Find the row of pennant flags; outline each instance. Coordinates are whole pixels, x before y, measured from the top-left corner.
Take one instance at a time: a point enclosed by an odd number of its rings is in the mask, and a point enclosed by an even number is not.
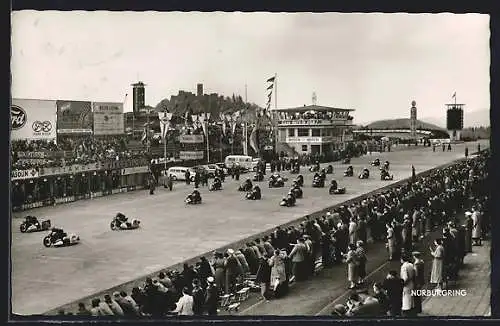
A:
[[[256,122],[253,126],[249,141],[251,146],[257,154],[259,151],[259,147],[257,143],[257,131],[259,127],[260,118],[266,116],[270,118],[271,116],[270,109],[272,96],[275,86],[276,75],[267,80],[267,100],[265,109],[256,112]],[[210,122],[210,113],[198,114],[196,115],[186,112],[184,118],[186,128],[188,129],[192,128],[197,129],[201,127],[206,138],[208,131],[207,127]],[[227,113],[220,113],[219,117],[221,122],[223,135],[227,135],[228,125],[231,129],[233,135],[234,134],[237,126],[242,120],[243,115],[241,110],[229,114]],[[164,140],[171,127],[171,122],[173,114],[167,111],[162,111],[157,113],[160,121],[161,136]],[[142,139],[144,142],[148,137],[147,126],[145,126]],[[188,122],[192,121],[191,124]]]

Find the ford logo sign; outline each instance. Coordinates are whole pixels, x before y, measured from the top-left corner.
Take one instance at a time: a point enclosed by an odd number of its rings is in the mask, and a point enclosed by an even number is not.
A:
[[[26,124],[27,120],[27,116],[25,110],[20,107],[16,105],[11,105],[11,124],[12,130],[16,130],[21,128]]]

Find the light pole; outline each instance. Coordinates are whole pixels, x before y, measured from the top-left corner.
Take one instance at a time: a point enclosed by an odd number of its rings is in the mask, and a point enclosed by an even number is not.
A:
[[[210,112],[207,112],[205,118],[203,122],[205,126],[204,130],[205,132],[206,141],[207,151],[207,164],[211,163],[210,162],[210,152],[209,133],[209,126]]]

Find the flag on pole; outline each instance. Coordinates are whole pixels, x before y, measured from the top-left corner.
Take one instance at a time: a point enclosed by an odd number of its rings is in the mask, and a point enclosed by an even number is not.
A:
[[[266,88],[268,89],[266,90],[272,90],[274,86],[274,84],[272,84]]]
[[[452,96],[453,99],[456,99],[456,92],[454,92]]]
[[[275,80],[275,76],[274,76],[270,78],[266,81],[269,82],[274,82]]]
[[[250,145],[254,151],[257,155],[259,154],[257,141],[257,128],[258,124],[257,122],[254,126],[250,136]]]

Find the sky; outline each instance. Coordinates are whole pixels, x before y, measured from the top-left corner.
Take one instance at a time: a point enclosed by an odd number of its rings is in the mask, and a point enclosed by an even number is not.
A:
[[[466,103],[465,112],[489,109],[489,36],[489,16],[477,14],[421,14],[267,13],[99,12],[18,11],[12,13],[12,98],[25,98],[125,102],[125,111],[131,111],[132,95],[131,84],[139,80],[146,82],[146,104],[153,106],[181,90],[196,92],[196,83],[203,83],[205,93],[215,92],[229,97],[235,92],[244,98],[247,84],[247,100],[264,107],[267,99],[266,80],[277,73],[277,108],[312,105],[312,93],[316,93],[318,105],[355,109],[353,116],[356,124],[385,119],[409,117],[412,99],[417,102],[418,117],[435,117],[444,115],[446,103],[452,102],[452,95],[456,91],[458,103]]]

